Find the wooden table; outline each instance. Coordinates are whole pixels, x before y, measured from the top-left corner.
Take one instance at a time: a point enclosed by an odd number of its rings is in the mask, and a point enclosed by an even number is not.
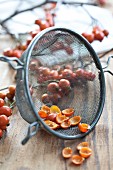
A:
[[[104,107],[102,115],[98,123],[93,131],[89,135],[82,139],[78,139],[71,141],[63,140],[53,136],[42,130],[39,131],[36,136],[34,136],[25,146],[21,145],[21,141],[25,136],[27,131],[28,123],[23,120],[19,113],[19,112],[16,106],[13,110],[13,114],[10,118],[10,125],[7,129],[7,133],[6,133],[4,138],[0,140],[0,170],[59,170],[75,170],[73,169],[83,170],[87,169],[88,170],[92,169],[93,170],[113,170],[113,103],[113,77],[109,74],[105,72],[106,88],[106,98]],[[92,150],[92,156],[85,161],[81,166],[76,166],[72,164],[70,159],[65,160],[62,156],[61,152],[64,147],[69,146],[74,150],[74,153],[76,153],[76,145],[83,141],[88,141]],[[0,88],[5,87],[11,84],[15,84],[15,72],[9,67],[7,63],[0,62],[0,78],[1,76],[0,84]],[[8,37],[6,39],[2,38],[2,46],[0,46],[0,50],[4,49],[7,45],[7,41]],[[113,51],[103,57],[105,61],[109,55],[113,55]],[[112,60],[109,68],[113,71],[113,62]],[[109,9],[109,4],[105,7]],[[111,5],[110,8],[111,10]]]

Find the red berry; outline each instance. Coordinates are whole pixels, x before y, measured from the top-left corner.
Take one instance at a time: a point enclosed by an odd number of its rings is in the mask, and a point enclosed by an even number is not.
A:
[[[0,126],[4,126],[8,124],[9,122],[9,120],[7,116],[5,115],[0,115]]]
[[[97,31],[100,32],[103,30],[98,26],[94,26],[92,32],[93,33],[95,34]]]
[[[46,104],[50,102],[50,96],[49,95],[45,93],[46,94],[43,94],[41,99],[44,104]]]
[[[98,0],[101,5],[105,5],[105,4],[107,0]]]
[[[69,69],[64,69],[62,72],[62,77],[66,79],[70,79],[72,76],[73,71]]]
[[[0,107],[4,106],[4,101],[1,97],[0,100]]]
[[[105,29],[104,28],[103,32],[106,37],[109,35],[109,31]]]
[[[6,96],[9,100],[13,100],[14,96],[14,94],[11,94],[9,91],[7,94],[6,92]]]
[[[32,59],[30,62],[29,69],[33,71],[36,71],[38,69],[39,65],[39,63],[37,59]]]
[[[61,79],[59,82],[59,87],[63,90],[71,88],[70,87],[70,82],[66,79]]]
[[[9,48],[8,48],[4,50],[3,53],[5,56],[12,57],[13,53],[13,50]]]
[[[0,139],[3,135],[3,132],[1,128],[0,131]]]
[[[86,38],[89,43],[92,43],[94,40],[94,34],[92,33],[85,33],[87,34],[83,33],[81,34]]]
[[[1,108],[0,106],[0,115],[4,115],[3,114],[7,116],[8,117],[12,115],[12,111],[10,107],[6,106],[2,106]]]
[[[10,85],[8,88],[10,94],[15,95],[16,86],[14,85]]]
[[[59,77],[58,71],[56,70],[52,70],[51,72],[50,70],[49,79],[58,79]]]
[[[6,93],[2,92],[0,92],[0,98],[5,99],[6,95]]]
[[[14,49],[16,50],[13,50],[12,58],[13,57],[15,57],[20,58],[22,54],[22,51],[18,50]]]
[[[94,36],[95,40],[99,40],[101,42],[104,38],[104,33],[102,32],[97,31]]]
[[[7,126],[8,125],[3,125],[5,126],[0,126],[1,131],[2,130],[6,130]]]
[[[57,93],[59,89],[59,87],[58,83],[54,82],[50,83],[49,83],[47,87],[47,90],[52,93]]]

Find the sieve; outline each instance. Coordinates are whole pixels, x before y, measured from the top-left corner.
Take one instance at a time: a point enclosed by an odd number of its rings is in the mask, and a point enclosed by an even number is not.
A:
[[[104,72],[108,72],[113,75],[113,73],[108,70],[104,71],[104,69],[108,66],[110,58],[113,58],[112,55],[108,60],[106,67],[102,68],[102,66],[98,57],[94,50],[87,40],[80,35],[74,31],[68,28],[51,27],[44,30],[37,34],[30,44],[27,49],[22,55],[20,59],[15,58],[10,58],[5,56],[1,56],[0,59],[1,60],[9,63],[13,69],[17,70],[16,81],[16,104],[21,115],[23,119],[29,123],[28,131],[26,136],[22,143],[25,144],[32,136],[36,134],[41,127],[49,133],[58,137],[62,139],[75,139],[83,137],[90,133],[98,122],[103,110],[105,99],[105,83]],[[90,128],[87,132],[83,133],[78,129],[78,126],[70,127],[68,129],[64,129],[60,128],[55,130],[51,129],[39,115],[38,113],[40,109],[44,104],[41,98],[43,94],[47,92],[47,85],[51,82],[58,82],[59,80],[54,78],[54,79],[48,78],[48,75],[41,76],[39,71],[41,67],[50,69],[51,70],[59,69],[57,68],[63,69],[70,65],[71,66],[74,74],[79,69],[84,69],[85,71],[89,71],[95,75],[95,78],[92,80],[88,78],[86,81],[83,77],[75,78],[73,82],[70,78],[71,84],[71,89],[68,95],[66,94],[62,99],[58,101],[57,106],[62,110],[68,108],[74,108],[74,115],[78,115],[82,118],[81,122],[89,124]],[[55,103],[49,102],[46,103],[47,106],[51,106]],[[33,91],[32,95],[29,87],[32,87]],[[14,61],[17,61],[15,66]]]

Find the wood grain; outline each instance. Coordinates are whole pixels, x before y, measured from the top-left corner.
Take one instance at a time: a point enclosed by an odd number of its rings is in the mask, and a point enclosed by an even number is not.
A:
[[[28,123],[23,120],[18,111],[18,109],[16,106],[13,110],[13,114],[10,118],[10,125],[7,130],[3,137],[0,141],[0,170],[59,170],[86,170],[84,169],[91,170],[89,169],[96,170],[112,170],[113,164],[113,103],[113,77],[109,74],[105,72],[106,90],[106,98],[104,108],[101,117],[94,130],[87,136],[85,138],[68,141],[67,140],[63,140],[49,134],[43,130],[40,130],[25,146],[21,145],[21,141],[25,136],[27,131]],[[84,163],[80,166],[76,166],[71,163],[71,159],[66,160],[62,157],[61,153],[62,149],[66,146],[70,146],[74,152],[73,154],[77,153],[76,148],[77,144],[83,141],[88,141],[92,150],[92,154],[91,157],[84,161]],[[1,76],[0,84],[0,88],[10,85],[15,83],[14,76],[15,78],[15,71],[10,68],[6,63],[0,62],[0,78]],[[106,57],[102,58],[101,61],[107,59],[109,55],[113,55],[113,52],[106,55]],[[109,69],[113,72],[113,58],[112,60]],[[0,47],[0,51],[4,47]]]

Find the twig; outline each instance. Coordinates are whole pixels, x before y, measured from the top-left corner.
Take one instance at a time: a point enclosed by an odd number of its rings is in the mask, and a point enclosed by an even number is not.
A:
[[[0,22],[1,25],[3,25],[7,21],[15,16],[21,13],[26,12],[42,6],[43,5],[45,5],[48,2],[46,1],[40,4],[40,5],[36,5],[30,8],[24,9],[24,10],[18,11],[17,10],[12,14],[8,17],[2,21]],[[49,1],[49,3],[51,3],[51,1]],[[52,2],[53,2],[53,1]]]
[[[2,27],[6,32],[7,33],[12,37],[10,38],[16,39],[15,35],[12,33],[10,31],[6,25],[5,24],[6,22],[14,17],[15,17],[15,16],[28,11],[32,11],[37,8],[41,7],[47,4],[54,3],[56,4],[60,1],[58,0],[46,0],[40,4],[33,6],[29,8],[25,9],[19,11],[18,8],[15,9],[11,15],[4,19],[5,20],[0,21],[0,24]],[[97,4],[95,3],[86,3],[82,2],[84,3],[80,2],[66,2],[61,0],[61,4],[67,5],[65,4],[74,5],[81,5],[79,6],[88,5],[92,5],[97,6]],[[22,5],[22,1],[20,0],[18,5],[17,8],[18,6]],[[4,1],[1,3],[5,3],[7,1]],[[92,19],[94,20],[93,16]]]
[[[10,105],[10,107],[11,109],[15,107],[16,105],[16,101],[14,100]]]
[[[113,48],[111,48],[111,49],[100,55],[99,54],[99,58],[102,58],[103,57],[113,50]]]
[[[88,14],[92,21],[91,25],[93,25],[97,24],[97,23],[101,25],[101,27],[103,27],[104,28],[101,22],[97,19],[93,17],[87,9],[83,6],[82,5],[83,10]]]
[[[8,89],[8,87],[3,87],[5,88],[0,89],[0,91],[3,91]]]
[[[52,2],[56,3],[54,1],[50,1],[46,0],[46,1],[42,3],[29,8],[21,10],[22,11],[18,11],[17,8],[11,15],[4,19],[5,20],[0,21],[0,26],[1,24],[2,28],[4,28],[5,31],[14,39],[15,39],[15,35],[11,33],[7,27],[5,25],[6,21],[10,20],[12,18],[17,15],[28,11],[32,11],[34,9],[42,6],[48,3],[54,3]],[[20,4],[22,2],[21,0]]]
[[[63,4],[75,5],[73,4],[78,5],[90,5],[97,6],[99,4],[95,3],[89,3],[85,2],[87,3],[83,2],[84,3],[80,2],[68,2],[62,1],[62,5]]]
[[[39,5],[39,4],[34,6],[30,8],[29,8],[19,11],[16,10],[15,12],[8,17],[2,21],[0,23],[1,25],[11,18],[21,13],[29,11],[42,6],[48,3],[57,3],[57,1],[52,0],[54,1],[48,0],[50,1],[47,0],[44,2]],[[62,1],[62,4],[70,4],[83,5],[93,5],[97,6],[97,4],[95,3],[88,3],[74,2],[68,2]]]
[[[98,22],[98,20],[93,17],[86,8],[83,7],[85,6],[82,6],[83,10],[88,14],[92,21],[92,23]]]

